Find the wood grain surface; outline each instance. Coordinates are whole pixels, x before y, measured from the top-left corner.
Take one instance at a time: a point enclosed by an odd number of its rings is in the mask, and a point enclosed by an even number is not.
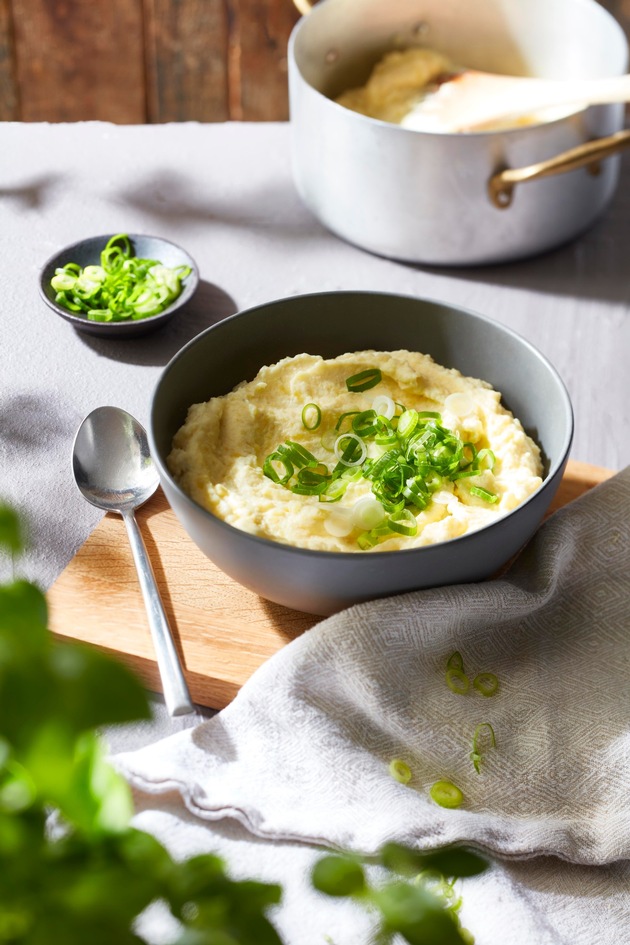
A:
[[[24,121],[71,121],[95,119],[120,123],[142,123],[146,114],[145,97],[142,0],[109,0],[105,3],[74,0],[52,3],[47,0],[12,0],[16,63],[15,73],[18,87],[19,117]]]
[[[13,21],[11,0],[0,0],[0,121],[14,121],[19,119],[19,110],[17,97],[16,64]]]
[[[229,118],[227,58],[229,39],[228,10],[223,0],[181,0],[177,4],[170,0],[144,0],[147,74],[147,117],[150,122],[183,121],[193,119],[200,121],[223,121]]]
[[[55,122],[97,120],[125,124],[161,123],[175,121],[284,120],[288,119],[287,46],[290,31],[300,15],[291,0],[76,0],[0,0],[0,121],[18,120]]]
[[[255,670],[282,647],[312,626],[321,619],[268,602],[236,583],[212,564],[188,538],[160,491],[138,511],[138,520],[156,574],[156,578],[175,637],[193,699],[197,704],[219,709],[228,704]],[[51,630],[57,639],[81,640],[122,658],[152,691],[162,691],[143,603],[123,523],[117,514],[107,514],[48,593]],[[573,500],[614,473],[585,463],[570,462],[550,512]]]
[[[50,121],[109,120],[119,123],[187,121],[261,120],[283,121],[288,117],[286,48],[289,34],[299,15],[292,0],[82,0],[0,0],[0,121]],[[602,5],[613,14],[630,37],[630,0],[602,0]]]

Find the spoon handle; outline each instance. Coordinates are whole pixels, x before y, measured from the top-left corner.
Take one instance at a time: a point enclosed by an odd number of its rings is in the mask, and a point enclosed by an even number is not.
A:
[[[195,712],[173,639],[167,617],[162,604],[151,565],[142,536],[133,512],[126,512],[121,514],[125,522],[136,568],[147,612],[151,634],[156,654],[166,706],[171,716],[177,716]]]

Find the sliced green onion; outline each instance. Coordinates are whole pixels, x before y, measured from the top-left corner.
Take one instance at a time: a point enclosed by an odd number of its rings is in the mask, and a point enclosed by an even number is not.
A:
[[[468,691],[470,683],[468,678],[463,671],[463,670],[451,667],[452,668],[447,669],[445,676],[446,682],[450,690],[457,694],[464,694]]]
[[[320,441],[322,448],[329,452],[334,452],[334,445],[338,437],[337,431],[333,430],[328,430],[321,437]]]
[[[76,263],[70,262],[57,269],[51,280],[51,286],[56,292],[56,301],[70,311],[84,314],[89,321],[125,321],[136,320],[156,315],[163,311],[181,294],[183,281],[191,274],[191,268],[187,266],[166,267],[157,260],[134,257],[130,238],[125,234],[118,234],[109,240],[101,253],[101,265],[89,265],[83,268]]]
[[[351,509],[352,518],[355,525],[358,529],[369,531],[374,529],[381,525],[385,521],[386,513],[381,504],[373,495],[369,494],[363,496],[356,501]]]
[[[393,759],[389,765],[389,773],[399,782],[403,784],[408,784],[412,778],[412,771],[407,763],[400,759]]]
[[[357,500],[352,509],[352,517],[356,526],[362,529],[367,530],[373,529],[382,523],[386,516],[385,510],[382,505],[376,498],[371,495],[366,495]]]
[[[459,807],[463,801],[463,793],[459,788],[450,782],[445,780],[440,780],[433,784],[429,792],[432,799],[441,807],[452,809]]]
[[[417,411],[413,409],[409,409],[402,413],[398,420],[397,433],[399,437],[408,438],[411,436],[418,424],[419,419],[419,415]]]
[[[471,468],[470,466],[466,466],[461,469],[453,474],[450,478],[453,482],[464,478],[468,478],[479,475],[479,470],[476,468]]]
[[[492,493],[481,487],[475,486],[474,485],[470,487],[470,493],[488,502],[493,504],[498,502],[499,498],[497,494]]]
[[[352,411],[348,411],[341,414],[337,421],[335,425],[335,430],[340,431],[344,421],[349,417],[355,416],[361,412],[354,410]]]
[[[480,673],[473,679],[473,687],[485,697],[491,697],[498,691],[499,683],[498,677],[492,673]]]
[[[372,480],[380,479],[385,473],[387,469],[397,464],[400,455],[398,449],[393,449],[387,451],[366,469],[364,467],[364,475],[368,478]]]
[[[318,404],[314,403],[310,403],[303,406],[301,417],[303,426],[310,431],[314,431],[320,426],[322,418],[322,411]]]
[[[475,729],[472,742],[472,750],[470,754],[470,758],[477,773],[480,773],[480,766],[482,759],[482,752],[487,748],[496,747],[495,733],[490,723],[485,722],[479,724]],[[485,743],[482,749],[481,742]]]
[[[361,466],[367,455],[367,449],[362,439],[354,433],[345,433],[338,437],[334,447],[334,452],[339,462],[344,466]]]
[[[281,443],[265,462],[265,475],[299,495],[317,495],[323,504],[340,502],[350,481],[369,480],[372,495],[365,497],[365,509],[372,508],[371,516],[363,517],[355,510],[355,526],[362,531],[357,540],[358,546],[366,551],[395,534],[411,538],[418,533],[417,513],[426,509],[432,501],[447,502],[453,493],[451,484],[461,479],[477,476],[495,465],[495,455],[487,448],[478,451],[472,442],[463,442],[459,434],[442,425],[442,416],[438,411],[407,408],[386,395],[374,397],[371,409],[344,411],[339,416],[333,430],[326,431],[321,438],[322,447],[335,455],[337,461],[331,471],[308,450],[291,439]],[[347,386],[354,391],[367,390],[382,379],[380,369],[365,370],[347,379]],[[302,408],[302,426],[309,432],[318,428],[322,420],[322,411],[318,404],[310,402]],[[455,693],[467,692],[469,683],[462,666],[448,665],[447,682]],[[499,496],[472,484],[468,491],[490,503],[499,502]],[[88,273],[96,281],[99,277],[98,272]],[[303,475],[305,468],[314,474]],[[94,317],[107,317],[99,313]]]
[[[474,409],[475,405],[471,396],[464,392],[455,392],[447,396],[444,402],[444,407],[459,417],[464,417],[470,414]]]
[[[348,482],[355,482],[359,481],[362,477],[362,468],[358,466],[352,467],[347,467],[342,470],[340,475],[342,479],[346,480]]]
[[[276,451],[268,455],[263,464],[263,473],[274,482],[281,485],[285,485],[291,478],[294,472],[294,468],[289,459],[281,453]],[[277,471],[276,464],[284,468],[285,473],[282,477]]]
[[[347,536],[355,529],[349,509],[338,508],[327,512],[324,522],[324,527],[327,532],[335,537],[342,538]]]
[[[286,440],[285,443],[281,444],[277,447],[277,451],[288,458],[291,463],[298,468],[306,466],[318,466],[318,461],[312,453],[300,444],[290,440]]]
[[[492,470],[496,463],[496,457],[492,450],[488,448],[481,449],[476,457],[477,462],[480,469],[483,469],[485,463],[485,468]]]
[[[447,662],[447,669],[455,669],[463,671],[464,669],[463,657],[459,651],[456,651],[452,653]]]
[[[378,416],[380,416],[389,421],[393,418],[396,411],[396,404],[388,395],[378,395],[372,403],[372,408]]]
[[[374,435],[377,430],[377,415],[373,409],[360,412],[356,415],[352,421],[352,429],[357,435],[363,438]]]
[[[379,543],[380,537],[373,529],[362,533],[357,539],[357,543],[362,550],[369,550],[374,547]]]
[[[409,509],[405,508],[396,512],[389,517],[388,522],[390,528],[394,531],[408,537],[414,537],[417,533],[417,519]]]
[[[378,415],[376,422],[376,427],[375,442],[379,445],[392,445],[397,443],[397,434],[393,427],[392,422],[382,415]]]
[[[462,469],[473,464],[478,465],[478,457],[479,455],[475,446],[472,442],[467,441],[462,444],[462,455],[461,459]],[[467,452],[471,454],[469,460],[466,454]]]
[[[319,494],[319,501],[325,503],[335,503],[339,502],[346,492],[347,486],[347,482],[341,477],[330,480],[327,484],[325,489]]]
[[[431,500],[431,494],[424,480],[420,475],[408,480],[403,490],[403,494],[410,501],[421,511],[425,509]]]
[[[303,468],[298,472],[297,483],[291,487],[291,491],[296,494],[307,495],[317,495],[325,491],[330,481],[330,477],[327,473],[323,474],[311,468]]]
[[[346,385],[348,390],[352,392],[361,392],[372,388],[381,382],[383,376],[379,368],[371,368],[358,373],[346,379]]]

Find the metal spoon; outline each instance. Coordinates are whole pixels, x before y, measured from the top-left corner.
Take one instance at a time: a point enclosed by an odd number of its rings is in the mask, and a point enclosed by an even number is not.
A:
[[[134,510],[148,500],[157,489],[159,477],[151,458],[145,430],[129,413],[117,407],[105,406],[96,409],[85,418],[76,435],[73,450],[73,471],[77,486],[87,501],[100,509],[119,512],[125,522],[149,621],[167,708],[172,717],[194,712],[194,709],[144,543],[134,515]]]

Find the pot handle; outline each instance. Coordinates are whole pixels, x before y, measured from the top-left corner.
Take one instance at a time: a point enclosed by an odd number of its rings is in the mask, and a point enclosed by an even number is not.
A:
[[[514,187],[518,184],[554,175],[585,166],[592,175],[600,174],[600,161],[630,147],[630,128],[606,137],[587,142],[544,161],[521,168],[503,170],[493,175],[488,182],[488,191],[491,202],[499,209],[507,209],[512,203]]]
[[[313,5],[309,0],[292,0],[293,4],[301,15],[304,16],[308,15],[311,12]]]

